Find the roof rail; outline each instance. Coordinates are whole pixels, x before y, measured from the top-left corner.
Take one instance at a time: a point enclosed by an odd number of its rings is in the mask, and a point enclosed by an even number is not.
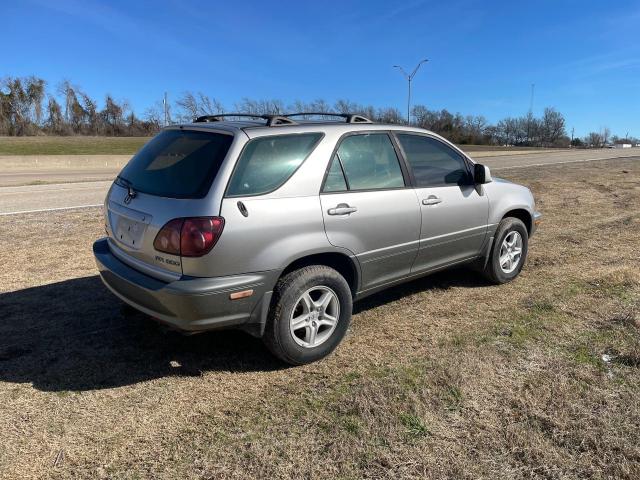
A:
[[[320,112],[300,112],[296,113],[288,114],[283,115],[286,117],[299,116],[334,116],[344,118],[346,121],[346,123],[373,123],[370,119],[364,116],[356,114],[348,113],[342,113]]]
[[[206,115],[197,117],[194,121],[194,123],[201,123],[222,121],[227,117],[237,117],[258,118],[266,120],[266,126],[289,125],[295,125],[298,123],[284,115],[263,115],[255,114],[233,113],[228,113],[226,114]]]

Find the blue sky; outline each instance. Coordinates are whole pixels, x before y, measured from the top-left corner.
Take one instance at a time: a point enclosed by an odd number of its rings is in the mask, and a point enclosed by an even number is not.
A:
[[[545,106],[553,106],[565,114],[569,133],[574,126],[577,136],[608,125],[613,133],[640,136],[640,1],[444,1],[254,1],[159,1],[155,2],[76,0],[1,2],[3,28],[0,32],[0,77],[34,75],[43,77],[53,86],[66,77],[100,100],[106,92],[130,102],[139,114],[159,99],[166,90],[173,99],[186,90],[201,91],[222,101],[229,108],[241,97],[312,100],[320,97],[332,102],[340,98],[377,106],[395,106],[405,111],[406,83],[392,65],[399,64],[409,70],[422,58],[429,58],[414,80],[413,101],[431,108],[485,115],[491,121],[527,113],[531,84],[535,83],[534,114],[539,114]]]

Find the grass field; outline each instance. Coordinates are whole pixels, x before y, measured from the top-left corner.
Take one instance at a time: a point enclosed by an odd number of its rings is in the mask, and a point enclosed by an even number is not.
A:
[[[38,137],[0,137],[0,155],[118,155],[127,155],[136,153],[150,137],[116,137],[80,136],[56,137],[40,136]]]
[[[150,137],[106,137],[84,136],[50,137],[46,136],[32,137],[6,137],[0,136],[0,155],[120,155],[127,155],[136,153]],[[461,145],[462,149],[469,152],[507,152],[511,153],[524,152],[528,153],[543,149],[537,149],[529,147],[501,147],[481,145]]]
[[[44,220],[37,215],[0,218],[0,244],[12,246],[0,249],[0,405],[0,476],[7,478],[375,478],[640,478],[640,259],[640,162],[619,160],[495,172],[531,187],[546,218],[532,242],[526,268],[516,282],[494,287],[465,270],[443,273],[389,290],[357,305],[350,333],[333,356],[317,364],[287,369],[273,360],[258,340],[232,331],[185,337],[163,331],[146,318],[123,319],[116,299],[106,292],[96,275],[90,245],[104,230],[101,214],[91,210],[52,214]]]

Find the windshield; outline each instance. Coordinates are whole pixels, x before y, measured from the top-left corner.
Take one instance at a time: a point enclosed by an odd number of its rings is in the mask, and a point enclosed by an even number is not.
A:
[[[228,151],[233,139],[232,135],[189,130],[167,130],[160,133],[144,146],[128,163],[117,178],[116,183],[139,192],[171,198],[201,198],[206,195]]]

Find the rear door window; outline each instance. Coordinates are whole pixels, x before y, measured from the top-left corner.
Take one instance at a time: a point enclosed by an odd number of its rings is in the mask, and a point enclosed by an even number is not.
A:
[[[397,155],[388,134],[384,133],[372,133],[368,134],[359,134],[347,136],[341,143],[338,149],[337,154],[346,178],[347,187],[351,191],[364,190],[401,188],[405,186],[404,179]],[[338,172],[336,168],[336,177]]]
[[[322,137],[322,133],[308,133],[306,134],[274,135],[255,138],[247,143],[238,161],[227,190],[227,197],[249,196],[262,195],[273,191],[282,186],[295,172],[314,149]]]
[[[118,184],[132,188],[136,191],[158,196],[174,198],[202,198],[206,195],[232,143],[233,136],[219,133],[184,130],[165,130],[156,136],[139,151],[124,168],[116,180]]]

